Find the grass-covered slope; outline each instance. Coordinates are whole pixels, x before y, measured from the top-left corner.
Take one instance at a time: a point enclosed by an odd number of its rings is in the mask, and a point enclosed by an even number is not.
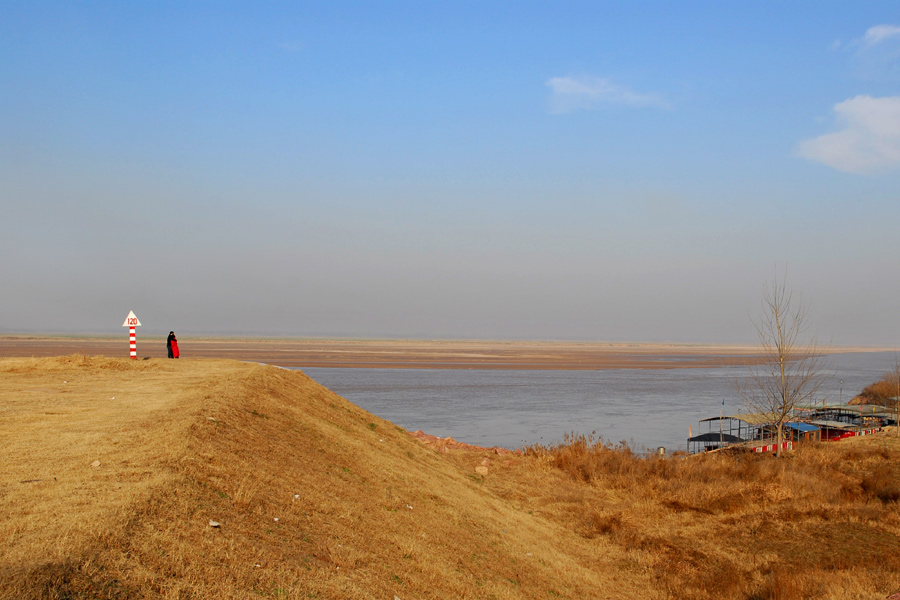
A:
[[[583,439],[514,456],[473,449],[435,450],[323,388],[299,372],[225,360],[123,360],[76,356],[59,359],[0,359],[0,441],[5,455],[0,474],[0,598],[401,598],[517,598],[733,600],[882,599],[900,587],[900,438],[885,434],[836,443],[805,446],[780,461],[769,456],[713,454],[694,457],[644,458]]]
[[[654,597],[638,573],[614,567],[624,553],[612,544],[586,538],[534,513],[485,484],[522,470],[523,456],[493,456],[487,476],[475,473],[483,457],[478,453],[442,454],[428,448],[401,429],[354,406],[298,372],[232,361],[133,361],[98,358],[0,360],[0,426],[9,465],[0,478],[0,592],[6,598],[257,598],[441,598]]]

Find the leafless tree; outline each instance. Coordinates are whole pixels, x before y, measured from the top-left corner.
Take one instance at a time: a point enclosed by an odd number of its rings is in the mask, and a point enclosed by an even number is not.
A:
[[[824,354],[815,337],[807,338],[807,325],[808,309],[801,299],[794,301],[792,293],[786,286],[786,277],[779,281],[777,273],[771,286],[765,290],[762,301],[762,315],[754,323],[762,349],[763,360],[758,364],[750,367],[750,376],[746,383],[739,384],[738,390],[749,410],[767,415],[776,430],[776,456],[780,456],[784,435],[783,428],[797,406],[813,403],[823,381]]]
[[[894,394],[894,399],[895,418],[897,435],[900,436],[900,358],[895,352],[893,364],[891,370],[885,374],[885,379],[889,384]]]

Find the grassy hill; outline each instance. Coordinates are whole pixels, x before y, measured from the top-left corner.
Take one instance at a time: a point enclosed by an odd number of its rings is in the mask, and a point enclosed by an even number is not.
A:
[[[900,586],[900,460],[897,440],[887,436],[806,448],[779,462],[767,457],[714,455],[692,458],[645,459],[583,439],[555,448],[534,448],[521,455],[466,449],[438,451],[321,387],[300,372],[227,360],[130,360],[74,356],[60,358],[0,360],[0,437],[5,454],[0,476],[0,598],[496,598],[648,599],[659,598],[883,598]]]

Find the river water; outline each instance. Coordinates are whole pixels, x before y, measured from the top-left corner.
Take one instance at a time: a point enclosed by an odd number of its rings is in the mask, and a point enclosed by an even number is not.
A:
[[[637,452],[664,446],[668,451],[685,450],[690,425],[695,435],[707,431],[707,426],[697,423],[703,418],[746,411],[736,392],[735,381],[747,377],[745,367],[601,370],[597,371],[314,368],[301,368],[312,378],[365,410],[411,431],[418,431],[481,446],[499,446],[513,449],[536,443],[547,445],[562,442],[567,434],[593,434],[614,445],[624,441]],[[820,399],[846,402],[893,367],[894,352],[832,354],[827,359]]]

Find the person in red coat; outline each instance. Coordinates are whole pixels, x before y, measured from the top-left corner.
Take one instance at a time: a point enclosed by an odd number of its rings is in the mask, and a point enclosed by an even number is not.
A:
[[[176,337],[174,331],[170,331],[170,334],[168,335],[167,342],[168,358],[179,358],[179,351]]]

